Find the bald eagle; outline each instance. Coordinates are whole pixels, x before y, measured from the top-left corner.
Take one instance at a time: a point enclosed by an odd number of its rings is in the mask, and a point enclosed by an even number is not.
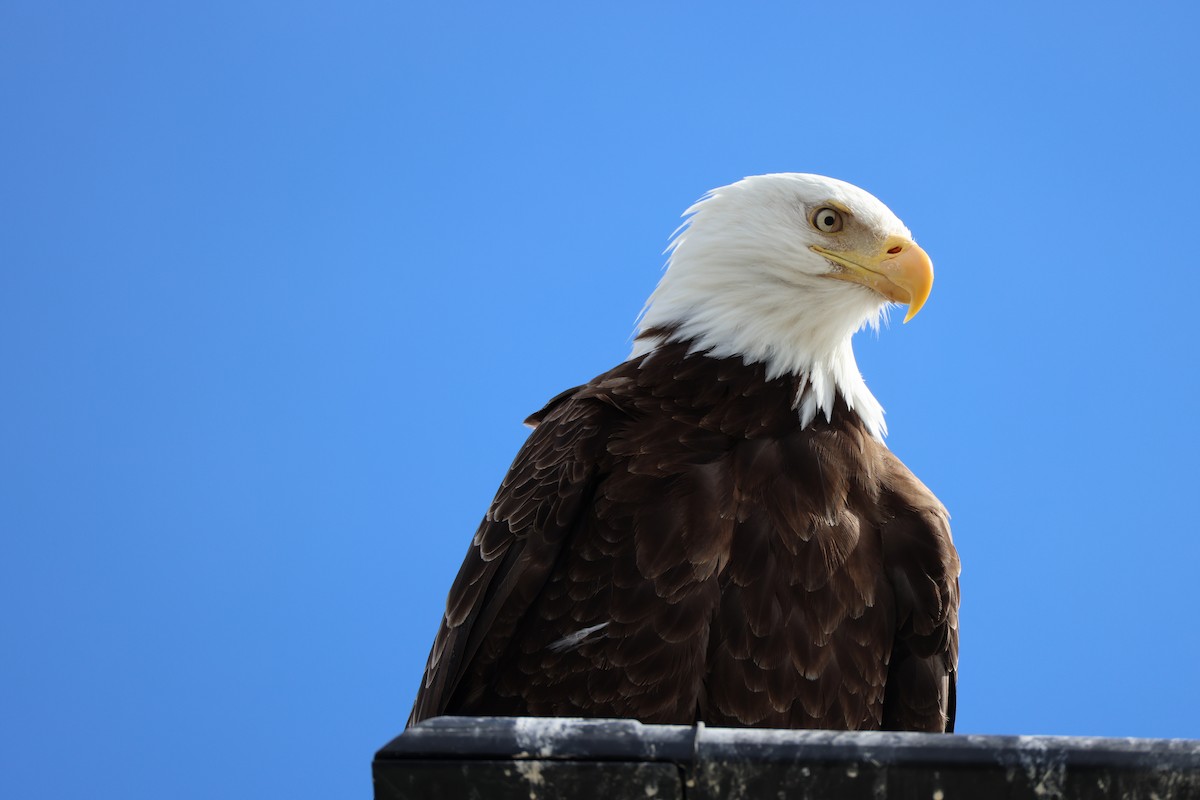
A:
[[[629,359],[584,385],[563,392],[527,420],[532,429],[476,533],[449,596],[408,724],[438,715],[625,717],[653,723],[800,728],[948,731],[953,730],[958,643],[959,563],[942,503],[885,447],[883,411],[857,369],[850,337],[865,324],[876,325],[889,302],[908,305],[906,323],[926,302],[933,280],[931,261],[898,218],[874,196],[843,181],[791,172],[750,177],[709,193],[686,212],[687,220],[670,244],[667,268],[642,315]]]

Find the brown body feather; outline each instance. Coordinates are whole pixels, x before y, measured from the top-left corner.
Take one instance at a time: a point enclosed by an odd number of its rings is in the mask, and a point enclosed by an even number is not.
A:
[[[558,396],[530,420],[537,425],[507,474],[453,585],[409,723],[441,714],[630,717],[646,722],[794,728],[952,730],[958,641],[958,563],[943,505],[864,426],[839,398],[832,415],[802,428],[793,404],[804,379],[794,376],[766,380],[763,365],[688,353],[688,343],[672,343]]]

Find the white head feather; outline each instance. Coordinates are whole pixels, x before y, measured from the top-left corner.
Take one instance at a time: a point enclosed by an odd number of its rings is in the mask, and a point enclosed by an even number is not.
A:
[[[711,192],[685,212],[687,219],[671,241],[666,271],[643,311],[631,359],[651,352],[664,341],[644,332],[669,326],[676,328],[671,340],[694,340],[693,352],[705,352],[715,357],[742,357],[746,363],[764,363],[768,379],[787,374],[807,376],[807,384],[795,401],[803,425],[809,425],[820,411],[829,419],[838,392],[877,439],[887,434],[881,406],[867,388],[854,360],[851,336],[867,324],[877,327],[888,300],[865,286],[827,278],[832,264],[809,247],[821,243],[823,235],[810,222],[816,208],[840,205],[856,219],[856,236],[882,243],[891,235],[911,239],[911,233],[883,203],[863,190],[842,181],[810,174],[783,173],[749,177]]]

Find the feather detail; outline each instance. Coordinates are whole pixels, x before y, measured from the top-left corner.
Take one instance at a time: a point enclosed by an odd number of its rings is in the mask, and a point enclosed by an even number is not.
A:
[[[440,714],[618,716],[656,722],[862,729],[893,725],[933,731],[948,723],[957,653],[957,560],[941,505],[868,430],[838,394],[830,411],[803,425],[790,402],[812,385],[808,376],[767,377],[765,365],[695,354],[691,343],[675,341],[551,400],[506,476],[455,582],[410,721]]]

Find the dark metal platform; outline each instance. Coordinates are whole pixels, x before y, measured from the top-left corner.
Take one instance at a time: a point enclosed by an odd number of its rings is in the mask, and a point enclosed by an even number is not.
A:
[[[953,800],[1139,798],[1165,800],[1200,799],[1200,741],[1033,736],[996,736],[871,732],[800,731],[647,725],[627,720],[443,717],[427,721],[403,733],[377,753],[373,766],[376,800],[437,800],[441,798],[615,800],[809,798]]]

